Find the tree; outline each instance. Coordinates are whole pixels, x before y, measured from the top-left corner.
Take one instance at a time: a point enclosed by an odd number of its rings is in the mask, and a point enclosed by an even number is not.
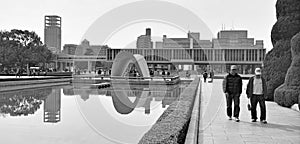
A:
[[[41,41],[39,36],[34,32],[33,31],[29,32],[28,30],[20,30],[14,29],[10,31],[0,31],[0,62],[2,65],[2,67],[13,68],[23,68],[27,65],[36,65],[40,63],[44,64],[51,61],[52,60],[54,56]]]

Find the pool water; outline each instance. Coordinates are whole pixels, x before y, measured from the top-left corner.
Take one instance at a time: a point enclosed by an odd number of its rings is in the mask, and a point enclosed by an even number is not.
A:
[[[137,143],[143,134],[147,132],[160,116],[172,102],[177,101],[181,93],[188,83],[181,83],[176,85],[150,85],[146,86],[136,85],[132,85],[128,87],[120,85],[115,85],[109,88],[101,89],[92,88],[88,85],[68,85],[53,87],[47,87],[14,91],[4,92],[0,92],[0,113],[1,143],[17,144],[21,143],[52,144],[64,144],[68,143],[73,144],[86,143],[91,144],[95,143],[99,144],[130,143]]]

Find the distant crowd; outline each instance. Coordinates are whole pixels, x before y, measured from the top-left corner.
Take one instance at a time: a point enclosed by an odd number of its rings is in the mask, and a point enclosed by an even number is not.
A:
[[[9,69],[5,69],[0,72],[0,74],[5,75],[15,75],[17,77],[21,77],[22,75],[31,76],[42,76],[47,75],[48,72],[56,72],[56,69],[28,69],[28,70],[24,68],[13,68]]]

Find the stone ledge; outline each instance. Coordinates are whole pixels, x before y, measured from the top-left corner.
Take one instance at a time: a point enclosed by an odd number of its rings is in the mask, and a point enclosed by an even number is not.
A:
[[[201,82],[198,86],[193,108],[188,130],[185,141],[185,144],[197,144],[198,142],[199,123],[200,111],[201,92]]]
[[[0,92],[7,91],[22,89],[34,88],[39,87],[52,86],[59,85],[70,84],[70,79],[48,79],[46,80],[33,80],[15,81],[11,81],[1,82],[0,85]]]

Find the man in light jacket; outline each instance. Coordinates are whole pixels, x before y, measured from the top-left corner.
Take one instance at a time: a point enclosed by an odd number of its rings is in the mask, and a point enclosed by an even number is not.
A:
[[[256,112],[257,103],[259,103],[261,112],[260,119],[261,122],[265,124],[267,123],[266,118],[266,110],[265,101],[267,92],[267,88],[265,79],[261,76],[261,70],[260,68],[256,68],[255,71],[255,76],[251,77],[247,85],[246,93],[248,98],[250,98],[251,106],[251,114],[252,122],[256,122],[257,118],[257,110]]]

